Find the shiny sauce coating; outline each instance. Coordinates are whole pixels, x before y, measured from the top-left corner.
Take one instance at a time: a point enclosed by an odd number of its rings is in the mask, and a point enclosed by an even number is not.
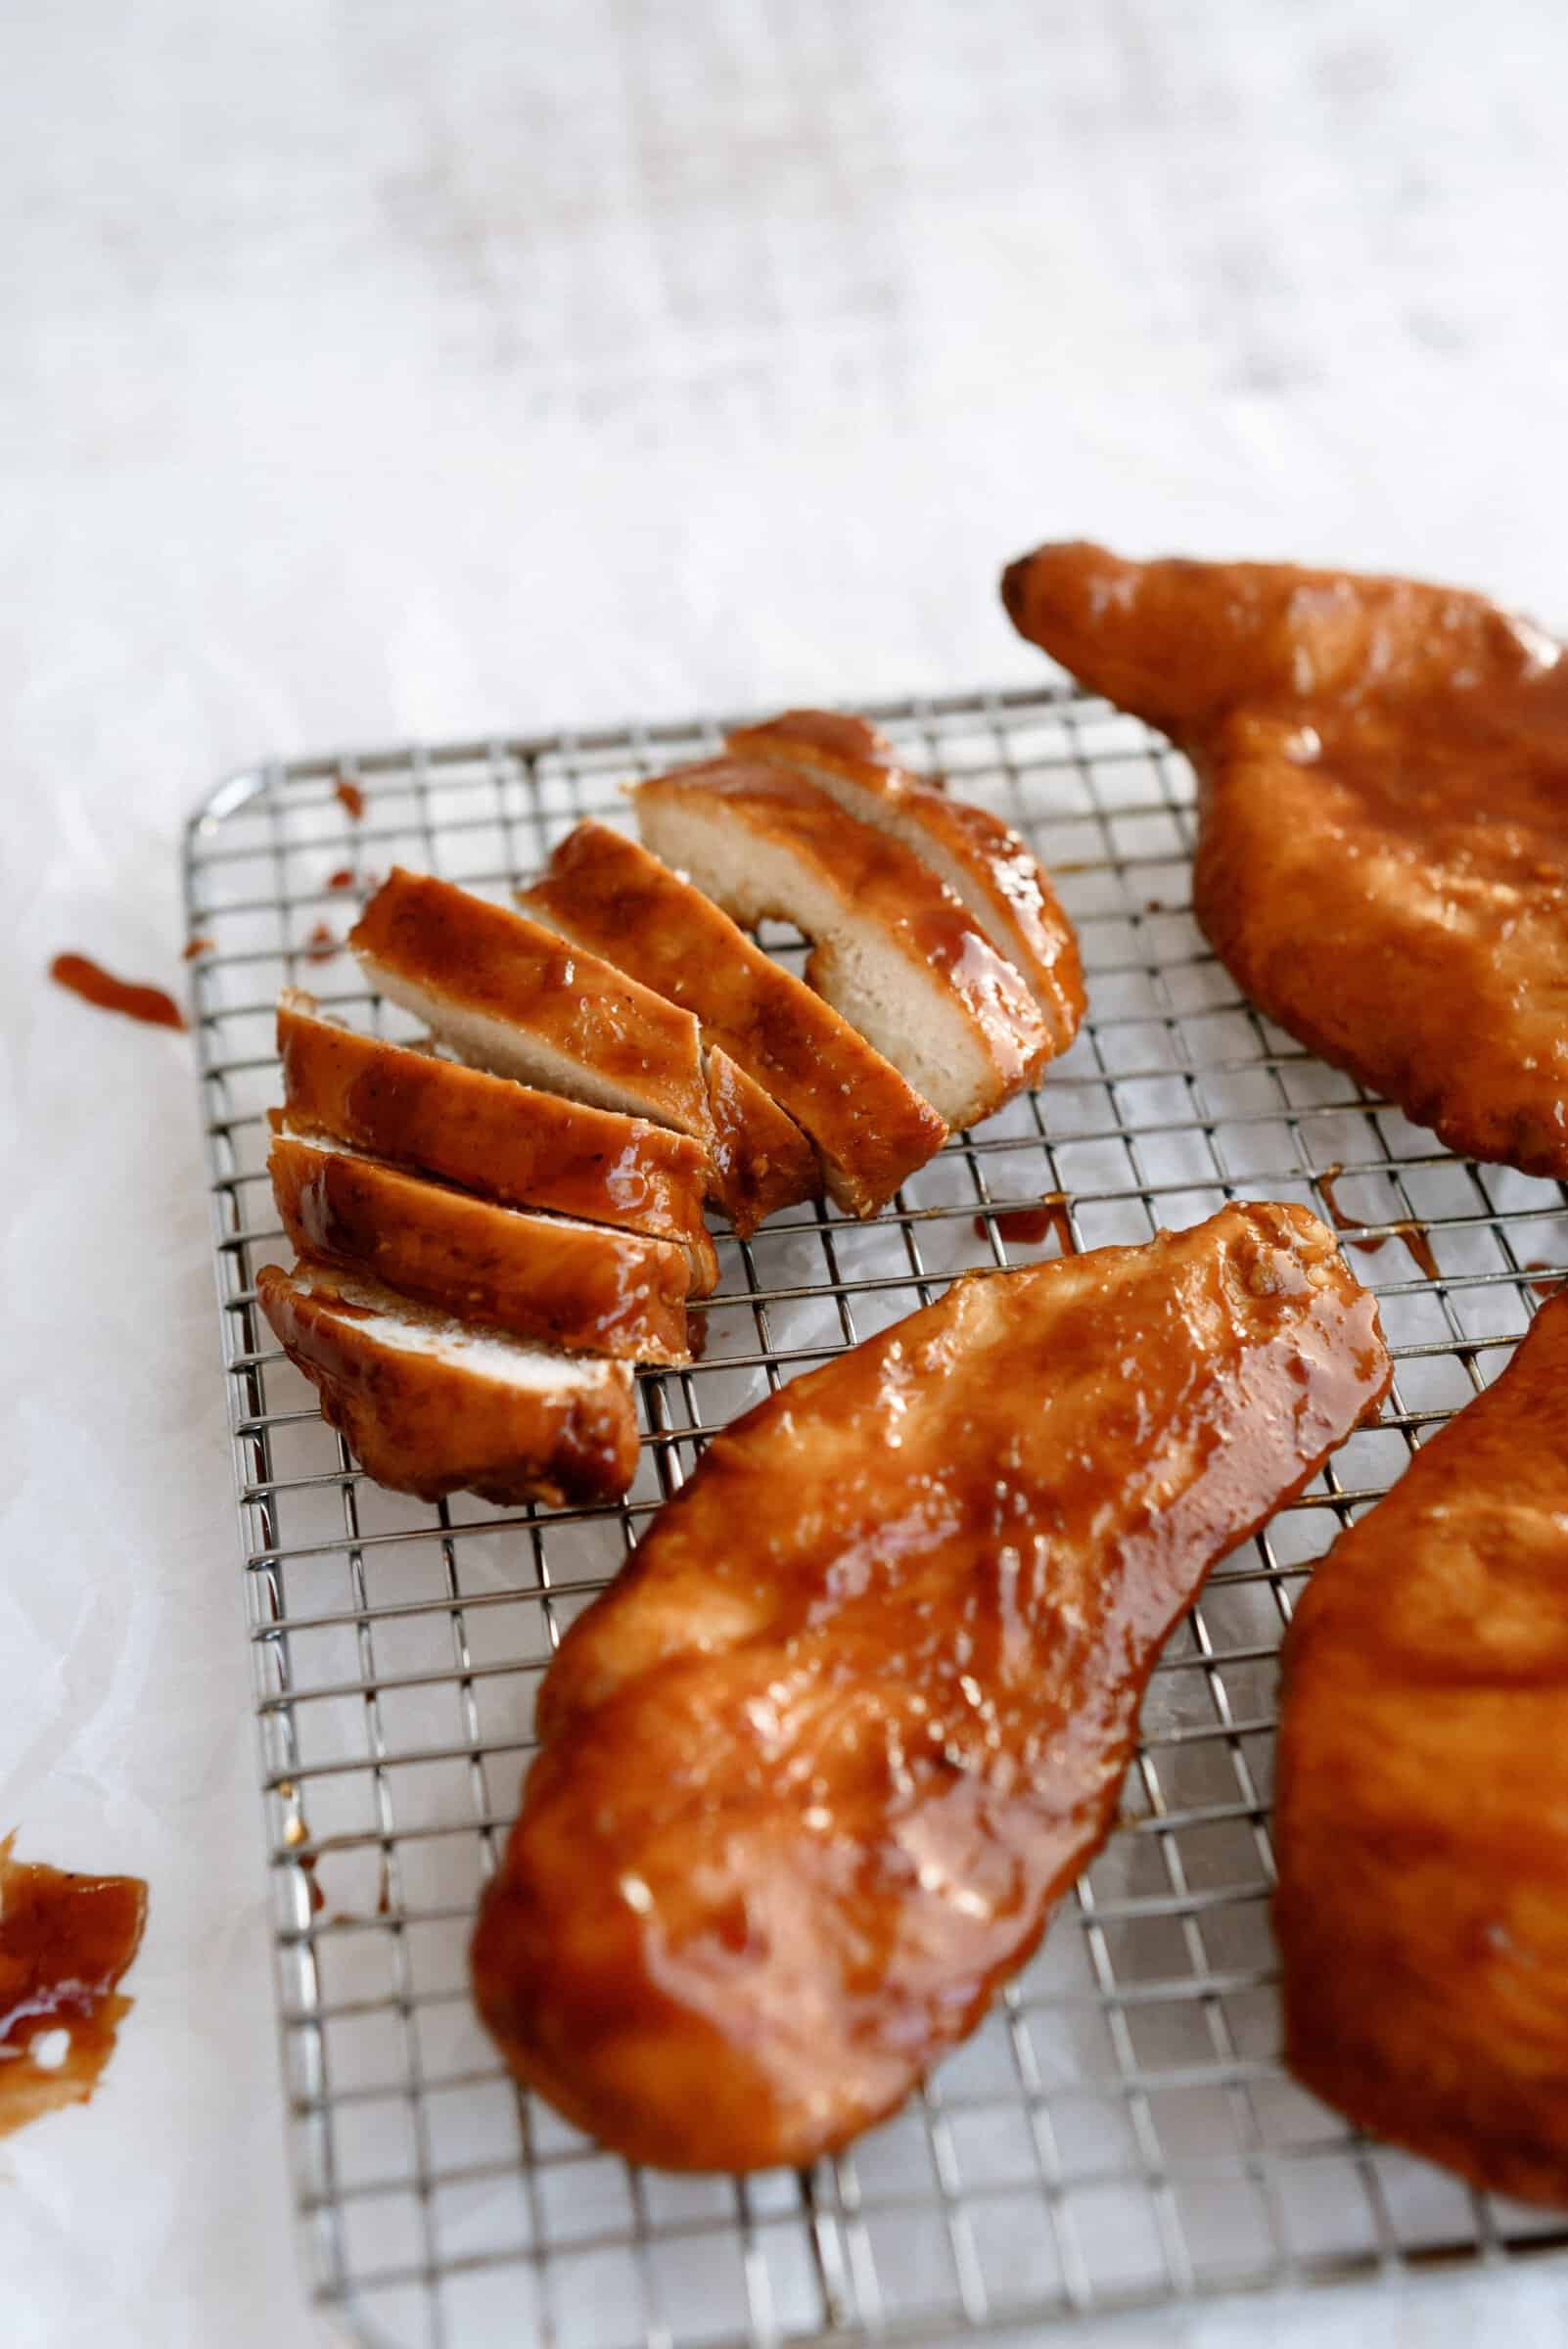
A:
[[[1545,1176],[1568,1176],[1568,657],[1545,632],[1467,592],[1402,579],[1248,563],[1127,562],[1094,545],[1044,546],[1008,569],[1002,593],[1016,624],[1095,690],[1166,730],[1193,758],[1201,787],[1192,902],[1199,925],[1245,993],[1301,1041],[1427,1127],[1459,1155],[1501,1160]]]
[[[1315,1566],[1285,1640],[1274,1816],[1286,2057],[1303,2083],[1364,2128],[1454,2168],[1478,2186],[1568,2208],[1568,1296],[1543,1305],[1506,1368],[1421,1448],[1391,1492],[1358,1519]]]
[[[1035,1947],[1056,1897],[1109,1832],[1149,1670],[1212,1562],[1265,1520],[1377,1404],[1390,1374],[1374,1308],[1318,1220],[1292,1206],[1231,1206],[1192,1232],[959,1281],[944,1298],[763,1403],[713,1442],[680,1496],[664,1507],[612,1589],[572,1628],[538,1696],[539,1752],[503,1865],[486,1893],[473,1953],[480,2010],[519,2076],[627,2157],[685,2169],[800,2166],[892,2110]]]
[[[115,1994],[135,1957],[146,1921],[147,1886],[140,1878],[88,1876],[12,1858],[13,1837],[0,1840],[0,2136],[66,2104],[87,2100],[113,2050],[119,2023],[132,2003]],[[62,2030],[69,2040],[61,2062],[45,2065],[35,2044]]]

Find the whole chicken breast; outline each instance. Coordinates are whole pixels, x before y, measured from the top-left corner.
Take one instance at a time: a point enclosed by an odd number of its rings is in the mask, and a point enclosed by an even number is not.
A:
[[[1286,1639],[1274,1822],[1287,2060],[1305,2084],[1365,2128],[1457,2170],[1477,2185],[1568,2208],[1568,1295],[1544,1304],[1507,1369],[1423,1447],[1394,1490],[1346,1533],[1314,1572]]]
[[[1193,911],[1218,954],[1252,1001],[1309,1047],[1397,1104],[1456,1152],[1568,1176],[1568,660],[1550,637],[1471,593],[1397,579],[1250,563],[1127,562],[1090,543],[1043,546],[1008,568],[1002,593],[1015,624],[1089,687],[1167,731],[1195,760],[1201,787]]]
[[[957,1283],[941,1300],[784,1389],[713,1441],[686,1489],[661,1510],[616,1584],[570,1631],[537,1702],[538,1753],[503,1864],[485,1895],[472,1954],[479,2008],[518,2076],[628,2158],[688,2170],[806,2164],[895,2108],[1038,1942],[1054,1901],[1109,1832],[1149,1670],[1211,1565],[1302,1486],[1385,1391],[1389,1369],[1374,1308],[1316,1218],[1291,1205],[1234,1205],[1192,1231]]]

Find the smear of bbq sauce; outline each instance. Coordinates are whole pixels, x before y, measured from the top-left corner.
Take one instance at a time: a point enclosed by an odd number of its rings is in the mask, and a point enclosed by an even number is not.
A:
[[[1548,1277],[1532,1279],[1528,1284],[1535,1293],[1542,1296],[1549,1295],[1563,1285],[1568,1276],[1556,1270],[1545,1260],[1530,1260],[1524,1268],[1529,1273],[1545,1274]]]
[[[183,1015],[169,993],[153,986],[118,980],[88,957],[73,953],[61,953],[51,961],[49,975],[54,982],[98,1008],[121,1013],[142,1023],[181,1030],[187,1026]]]
[[[1062,1190],[1044,1194],[1038,1206],[995,1211],[990,1219],[1002,1238],[1035,1245],[1054,1233],[1061,1253],[1065,1255],[1078,1253],[1069,1212],[1069,1195]],[[982,1214],[973,1220],[974,1231],[982,1238],[989,1236],[988,1218]]]
[[[1374,1254],[1381,1250],[1390,1237],[1398,1237],[1423,1275],[1435,1280],[1442,1276],[1425,1226],[1414,1219],[1402,1219],[1390,1230],[1373,1236],[1351,1239],[1350,1245],[1361,1253]],[[1344,1173],[1342,1162],[1333,1162],[1317,1178],[1317,1184],[1335,1228],[1343,1232],[1357,1228],[1361,1220],[1344,1215],[1334,1193],[1333,1184]]]
[[[302,950],[305,959],[312,963],[322,963],[335,957],[342,950],[342,943],[324,922],[318,922],[309,933]]]
[[[318,1879],[318,1860],[316,1855],[298,1851],[298,1847],[309,1841],[309,1830],[302,1814],[295,1813],[285,1822],[283,1838],[285,1845],[296,1852],[297,1863],[305,1878],[311,1915],[317,1914],[326,1907],[325,1896]],[[295,1798],[296,1790],[292,1780],[279,1783],[278,1792],[290,1801]]]
[[[707,1313],[689,1309],[688,1315],[688,1346],[693,1361],[701,1361],[706,1355],[709,1337],[709,1318]]]
[[[329,891],[341,891],[351,889],[355,884],[355,873],[352,867],[344,867],[336,870],[327,878],[326,887]]]
[[[189,962],[197,958],[200,954],[213,950],[215,943],[209,936],[195,936],[190,939],[183,950],[182,959]]]
[[[117,2026],[133,2002],[115,1995],[140,1945],[146,1915],[147,1886],[140,1878],[86,1876],[11,1858],[14,1837],[0,1838],[0,2137],[54,2109],[88,2098],[115,2047]],[[62,2029],[69,2035],[69,2048],[59,2065],[47,2066],[35,2059],[33,2042]]]
[[[343,806],[350,819],[356,821],[362,817],[365,809],[365,795],[357,784],[346,776],[340,776],[335,783],[335,796]]]

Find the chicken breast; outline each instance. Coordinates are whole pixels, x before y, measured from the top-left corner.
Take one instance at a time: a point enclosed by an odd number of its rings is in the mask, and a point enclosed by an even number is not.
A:
[[[1389,1367],[1374,1310],[1315,1217],[1289,1205],[1233,1205],[1193,1231],[958,1282],[941,1300],[780,1391],[713,1441],[684,1491],[661,1510],[616,1583],[570,1631],[538,1696],[538,1753],[502,1866],[485,1893],[472,1954],[479,2009],[518,2076],[627,2158],[685,2169],[802,2166],[894,2109],[1036,1947],[1052,1905],[1109,1832],[1149,1670],[1211,1565],[1302,1486],[1385,1391]]]
[[[710,1108],[713,1124],[711,1199],[724,1212],[738,1237],[747,1238],[769,1216],[823,1195],[822,1170],[807,1136],[773,1098],[716,1045],[705,1055]]]
[[[607,1503],[620,1499],[630,1487],[638,1456],[632,1374],[624,1362],[552,1355],[426,1311],[374,1282],[305,1263],[289,1271],[273,1265],[259,1268],[256,1285],[260,1307],[287,1356],[317,1389],[324,1417],[345,1436],[367,1473],[385,1486],[431,1501],[465,1488],[505,1506],[533,1500],[551,1505]]]
[[[816,1146],[831,1193],[849,1212],[867,1217],[886,1205],[905,1176],[929,1159],[946,1136],[943,1121],[895,1068],[826,1002],[756,944],[713,901],[634,841],[593,821],[581,823],[557,847],[544,875],[522,899],[528,911],[582,944],[619,961],[634,977],[696,1014],[707,1045],[721,1047],[796,1120]]]
[[[373,989],[413,1012],[466,1060],[488,1070],[689,1133],[711,1149],[712,1129],[697,1024],[692,1016],[542,926],[435,877],[394,868],[348,936],[348,944]]]
[[[1568,1296],[1545,1304],[1507,1369],[1422,1449],[1390,1495],[1355,1523],[1314,1572],[1286,1640],[1274,1823],[1279,1881],[1273,1916],[1282,1957],[1286,2057],[1301,2081],[1362,2127],[1453,2168],[1478,2186],[1568,2208]]]
[[[1246,994],[1302,1042],[1403,1109],[1457,1152],[1568,1176],[1568,661],[1550,639],[1474,595],[1407,581],[1254,564],[1127,563],[1090,544],[1044,547],[1009,568],[1002,589],[1015,624],[1093,689],[1164,729],[1193,758],[1202,784],[1193,906],[1206,935]]]
[[[499,1207],[334,1145],[277,1133],[267,1159],[280,1218],[297,1253],[371,1277],[429,1307],[544,1347],[666,1364],[690,1360],[686,1307],[689,1271],[685,1251],[670,1243],[597,1225]]]
[[[748,927],[768,916],[794,922],[814,944],[807,980],[897,1069],[950,1128],[977,1124],[1033,1081],[1050,1052],[1045,1025],[1020,973],[995,948],[950,889],[901,843],[851,816],[816,784],[779,764],[714,760],[643,782],[632,792],[638,824],[646,845]]]
[[[1068,1049],[1079,1030],[1085,1002],[1078,941],[1046,875],[1023,840],[992,811],[939,791],[899,764],[886,738],[864,720],[813,710],[793,710],[766,723],[730,733],[727,747],[736,758],[774,763],[807,775],[851,814],[899,841],[918,856],[958,898],[997,949],[1026,979],[1045,1025],[1051,1058]]]
[[[675,1242],[687,1252],[693,1294],[708,1294],[717,1282],[717,1260],[702,1212],[710,1160],[697,1140],[642,1120],[583,1105],[414,1049],[363,1036],[320,1015],[314,998],[300,990],[285,990],[277,1011],[277,1046],[283,1070],[287,1131],[330,1136],[390,1161],[421,1170],[508,1206],[541,1209]]]

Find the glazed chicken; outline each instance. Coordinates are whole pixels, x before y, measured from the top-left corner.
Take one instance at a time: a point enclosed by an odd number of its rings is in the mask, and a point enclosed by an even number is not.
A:
[[[472,1953],[479,2008],[518,2076],[627,2158],[688,2170],[806,2164],[894,2109],[940,2055],[976,2026],[995,1986],[1031,1955],[1054,1902],[1110,1831],[1150,1669],[1210,1566],[1301,1487],[1384,1393],[1389,1369],[1374,1309],[1315,1217],[1290,1205],[1232,1205],[1194,1231],[958,1282],[941,1300],[772,1396],[712,1443],[686,1488],[661,1510],[616,1583],[570,1631],[537,1700],[540,1747],[502,1866],[486,1891]]]
[[[852,815],[908,847],[953,892],[995,947],[1024,977],[1046,1025],[1052,1056],[1069,1048],[1084,1015],[1084,996],[1078,942],[1043,870],[1021,838],[990,810],[949,795],[900,765],[888,739],[863,718],[813,710],[792,710],[763,724],[731,732],[726,742],[736,758],[773,763],[806,775]]]
[[[1244,992],[1293,1036],[1434,1130],[1455,1152],[1568,1176],[1568,662],[1552,640],[1474,595],[1399,580],[1253,564],[1129,563],[1087,543],[1046,546],[1009,567],[1002,591],[1015,624],[1088,686],[1169,733],[1193,759],[1202,786],[1193,901],[1198,922]]]
[[[946,1136],[943,1121],[893,1066],[821,998],[764,951],[708,898],[634,841],[593,821],[581,823],[557,846],[544,874],[522,898],[528,912],[584,945],[613,958],[635,977],[696,1014],[707,1044],[721,1046],[790,1113],[817,1145],[833,1196],[853,1213],[870,1216],[886,1205],[905,1176],[931,1158]]]
[[[778,1207],[818,1195],[821,1179],[810,1148],[778,1108],[741,1069],[706,1067],[694,1016],[592,952],[570,944],[542,925],[432,876],[392,869],[347,941],[372,988],[423,1019],[462,1058],[482,1068],[696,1136],[709,1157],[711,1193],[743,1234]]]
[[[980,1122],[1033,1082],[1052,1050],[1047,1027],[1020,971],[996,949],[953,891],[909,847],[847,812],[820,785],[783,762],[727,759],[680,769],[638,784],[632,794],[639,832],[652,852],[683,873],[744,927],[768,917],[794,922],[813,944],[806,979],[954,1128]]]
[[[711,1120],[697,1026],[692,1016],[534,922],[438,878],[393,868],[349,935],[348,943],[372,988],[411,1011],[473,1064],[616,1111],[647,1118],[711,1143]]]
[[[1315,1570],[1286,1640],[1274,1827],[1279,1875],[1274,1916],[1282,1958],[1287,2060],[1305,2084],[1365,2128],[1457,2170],[1478,2186],[1568,2208],[1568,1296],[1545,1304],[1508,1368],[1423,1448],[1389,1496],[1357,1522]]]
[[[690,1359],[686,1309],[690,1272],[686,1253],[671,1243],[585,1222],[500,1207],[341,1147],[285,1133],[275,1134],[267,1162],[280,1217],[297,1254],[373,1278],[438,1312],[545,1347],[662,1363]]]
[[[555,1355],[425,1310],[377,1283],[311,1263],[288,1270],[268,1265],[257,1272],[257,1299],[288,1359],[316,1386],[324,1417],[346,1437],[367,1473],[386,1487],[432,1501],[465,1488],[498,1503],[599,1504],[623,1497],[635,1472],[638,1441],[631,1370],[623,1361]]]
[[[545,1210],[677,1242],[687,1251],[693,1294],[710,1292],[717,1280],[716,1257],[702,1216],[708,1159],[698,1141],[652,1123],[578,1103],[412,1048],[358,1034],[321,1015],[312,996],[286,989],[277,1007],[277,1046],[283,1072],[286,1130],[327,1135],[382,1158],[431,1174],[505,1205]]]
[[[768,1216],[823,1195],[822,1169],[807,1137],[770,1094],[715,1043],[706,1054],[707,1082],[712,1125],[710,1195],[740,1237],[748,1237]]]

